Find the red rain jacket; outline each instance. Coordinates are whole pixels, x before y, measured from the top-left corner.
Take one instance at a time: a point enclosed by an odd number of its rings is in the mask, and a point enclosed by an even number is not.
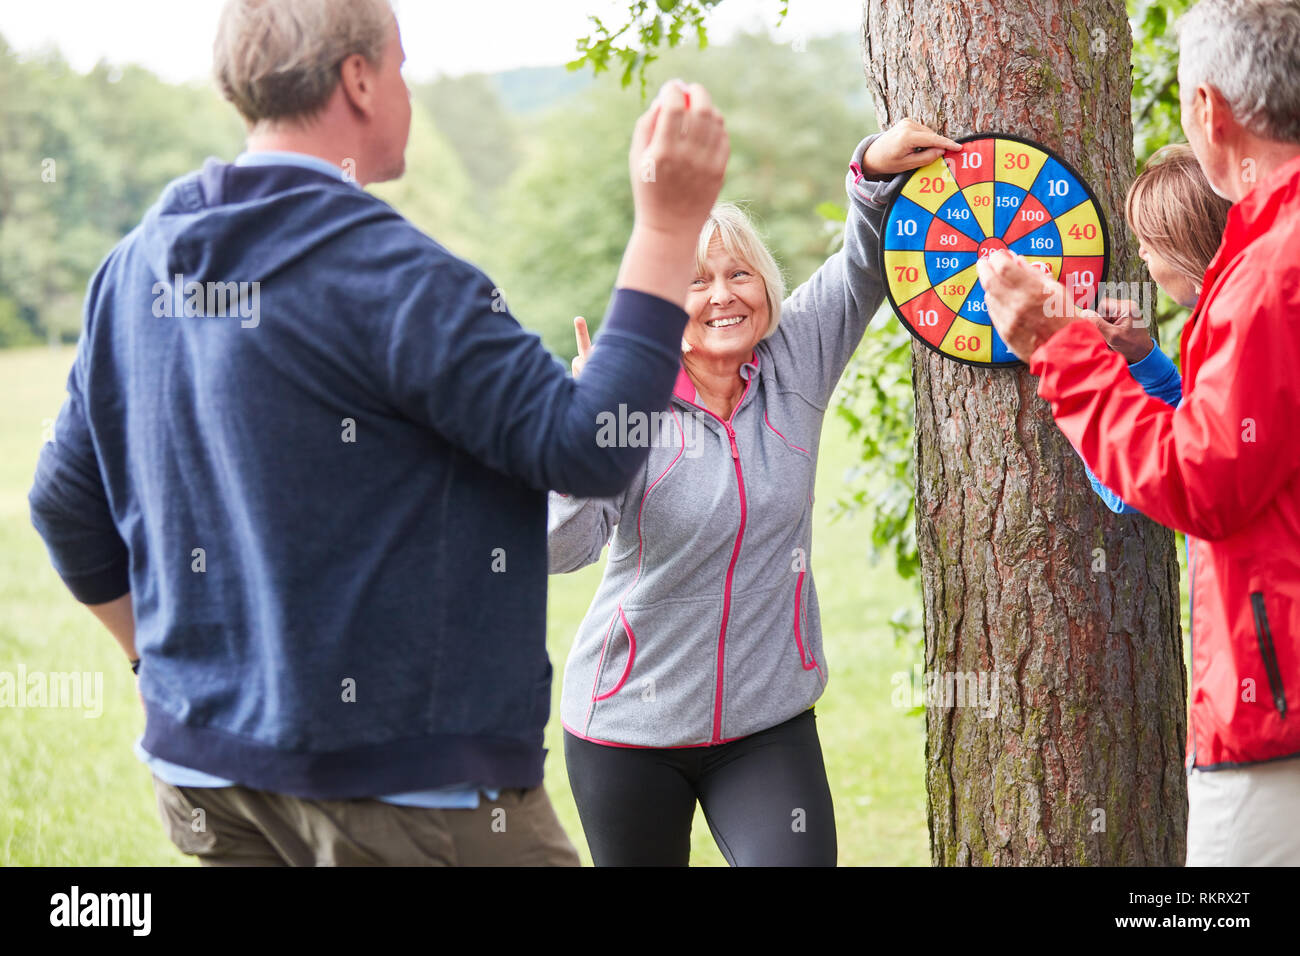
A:
[[[1148,516],[1188,535],[1191,596],[1192,667],[1187,764],[1203,770],[1300,755],[1300,428],[1300,161],[1297,157],[1273,173],[1231,209],[1222,244],[1206,272],[1201,296],[1181,335],[1183,401],[1177,410],[1144,393],[1089,320],[1077,320],[1054,335],[1030,356],[1030,366],[1058,424],[1102,482]]]

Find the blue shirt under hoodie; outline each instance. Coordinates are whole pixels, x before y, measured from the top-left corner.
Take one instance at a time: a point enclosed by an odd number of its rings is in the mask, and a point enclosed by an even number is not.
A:
[[[371,195],[320,171],[285,165],[242,167],[209,160],[202,170],[176,181],[98,269],[87,290],[83,331],[52,441],[43,448],[30,498],[32,517],[58,571],[79,601],[98,604],[132,592],[146,716],[143,748],[164,760],[261,789],[320,799],[394,794],[472,781],[483,787],[531,787],[541,783],[552,672],[545,650],[546,488],[593,497],[619,492],[649,452],[646,447],[600,447],[595,416],[620,405],[647,414],[665,407],[677,372],[685,313],[673,303],[629,290],[618,290],[580,384],[512,317],[492,283]]]

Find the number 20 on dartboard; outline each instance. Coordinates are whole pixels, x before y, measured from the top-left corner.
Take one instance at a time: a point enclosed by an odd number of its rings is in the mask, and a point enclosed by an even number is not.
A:
[[[892,189],[886,210],[881,255],[888,299],[907,330],[927,347],[951,359],[972,365],[1000,367],[1018,364],[991,324],[976,268],[978,259],[1002,248],[1019,254],[1042,272],[1073,287],[1077,301],[1090,305],[1109,267],[1106,223],[1095,196],[1080,175],[1062,158],[1040,144],[1009,134],[987,133],[961,138],[962,148],[905,175]]]

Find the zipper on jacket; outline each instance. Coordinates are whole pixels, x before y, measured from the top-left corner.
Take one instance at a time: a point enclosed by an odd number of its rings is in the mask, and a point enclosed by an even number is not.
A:
[[[733,410],[729,419],[725,420],[707,408],[679,396],[682,401],[710,415],[723,425],[727,434],[736,477],[740,508],[739,525],[731,557],[725,577],[723,603],[716,658],[715,702],[711,740],[711,744],[720,743],[724,684],[725,642],[730,610],[732,582],[741,547],[747,520],[747,502],[735,431],[732,422],[742,406],[753,384],[755,373],[747,380],[745,389]]]
[[[730,421],[724,421],[736,475],[740,506],[739,526],[724,584],[724,598],[716,661],[715,704],[712,737],[712,743],[721,742],[722,703],[724,687],[725,641],[731,601],[731,593],[734,571],[739,555],[747,519],[747,506],[743,476],[734,429]],[[732,418],[742,403],[738,403],[732,414]]]
[[[1263,592],[1254,592],[1250,594],[1257,638],[1265,667],[1274,703],[1281,717],[1285,718],[1287,710],[1287,703],[1279,665],[1266,612]]]

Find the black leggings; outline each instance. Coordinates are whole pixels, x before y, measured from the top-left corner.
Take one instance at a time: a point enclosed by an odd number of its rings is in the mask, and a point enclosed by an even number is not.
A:
[[[626,748],[587,742],[565,731],[565,755],[570,783],[592,856],[596,866],[685,866],[689,863],[691,826],[697,799],[720,851],[732,866],[835,866],[837,849],[834,813],[812,709],[768,730],[717,746],[670,749]]]

